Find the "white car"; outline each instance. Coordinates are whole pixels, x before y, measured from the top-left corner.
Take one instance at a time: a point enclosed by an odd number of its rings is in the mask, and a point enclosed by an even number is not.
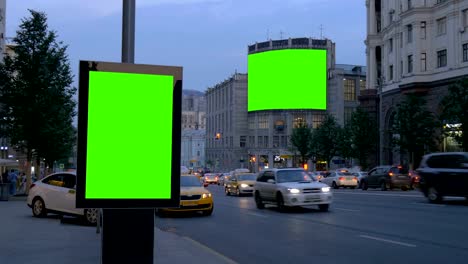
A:
[[[328,211],[329,206],[332,202],[332,194],[328,186],[312,179],[306,171],[300,168],[289,168],[287,169],[267,169],[261,172],[258,177],[254,187],[255,188],[254,197],[258,209],[263,209],[265,204],[276,204],[280,211],[289,206],[306,206],[317,205],[321,211]]]
[[[83,217],[86,222],[90,224],[96,224],[99,211],[98,209],[88,209],[76,208],[76,173],[61,172],[52,174],[41,180],[35,182],[31,185],[27,199],[27,205],[32,208],[32,212],[35,217],[45,217],[49,213],[54,213],[64,215],[73,215]]]
[[[340,171],[335,171],[327,173],[321,180],[321,182],[326,184],[329,186],[334,187],[332,188],[337,189],[340,187],[349,187],[353,189],[357,187],[358,185],[358,181],[356,176],[355,176],[351,173],[347,171],[339,170]]]

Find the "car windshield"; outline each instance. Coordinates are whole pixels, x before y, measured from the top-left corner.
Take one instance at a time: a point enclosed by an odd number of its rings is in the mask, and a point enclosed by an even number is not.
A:
[[[248,181],[246,180],[252,181],[256,180],[257,177],[256,174],[242,174],[238,176],[239,181]]]
[[[314,181],[305,171],[297,170],[290,170],[286,171],[279,171],[277,174],[277,181],[278,183],[289,182],[307,182]]]
[[[199,179],[195,176],[185,176],[181,177],[181,186],[186,187],[201,187],[201,183]]]
[[[338,172],[337,174],[340,176],[351,176],[354,175],[348,172]]]

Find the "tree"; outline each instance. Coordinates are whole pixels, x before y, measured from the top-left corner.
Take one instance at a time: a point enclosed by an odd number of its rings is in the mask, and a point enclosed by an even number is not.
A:
[[[310,159],[311,155],[310,146],[310,142],[312,138],[312,133],[310,128],[304,123],[300,123],[297,127],[292,130],[292,134],[290,140],[293,147],[299,152],[301,159],[301,164],[305,164]]]
[[[400,150],[409,154],[409,162],[412,166],[414,168],[424,153],[436,150],[436,142],[434,137],[435,131],[439,126],[434,114],[426,109],[426,102],[424,98],[411,94],[406,96],[405,101],[397,106],[397,109],[394,126],[394,133],[399,134],[399,138],[395,139],[395,143],[400,147]]]
[[[442,112],[441,119],[445,121],[445,124],[461,124],[460,131],[462,133],[452,135],[461,145],[464,151],[468,151],[468,78],[464,78],[453,85],[449,86],[449,91],[447,95],[443,98],[440,104]]]
[[[72,125],[76,104],[73,99],[76,89],[72,87],[72,75],[66,51],[68,47],[57,41],[57,36],[56,32],[49,30],[47,24],[47,18],[44,13],[29,10],[31,16],[22,20],[13,42],[16,44],[14,48],[15,56],[5,57],[4,62],[0,64],[0,80],[4,82],[0,86],[2,108],[1,113],[3,117],[6,136],[10,138],[11,143],[26,153],[28,169],[34,156],[38,162],[40,158],[45,158],[46,164],[51,166],[55,160],[68,157],[75,142],[75,132]],[[28,172],[28,188],[30,184],[30,176]]]
[[[364,170],[368,168],[368,158],[371,153],[375,153],[378,139],[378,129],[376,120],[372,119],[366,111],[359,107],[353,113],[350,121],[346,129],[349,141],[347,144],[351,151],[351,156],[358,159],[360,165]]]
[[[336,119],[332,116],[328,114],[325,118],[324,122],[312,133],[312,137],[310,149],[314,153],[320,158],[324,159],[327,163],[327,170],[333,157],[337,155],[340,151],[342,136],[342,128],[337,124]]]

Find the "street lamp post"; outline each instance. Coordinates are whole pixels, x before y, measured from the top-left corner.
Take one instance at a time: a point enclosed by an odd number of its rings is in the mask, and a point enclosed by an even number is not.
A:
[[[383,157],[384,153],[384,132],[383,103],[383,83],[385,80],[383,76],[382,76],[378,78],[379,96],[379,165],[383,165],[384,161]]]

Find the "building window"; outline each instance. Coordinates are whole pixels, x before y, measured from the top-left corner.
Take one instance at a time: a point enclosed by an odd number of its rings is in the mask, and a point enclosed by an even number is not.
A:
[[[393,69],[394,69],[393,65],[390,65],[389,68],[389,72],[388,76],[389,80],[393,80]]]
[[[230,139],[230,147],[232,148],[234,146],[233,143],[233,136],[231,136]]]
[[[273,148],[278,148],[280,143],[280,137],[278,136],[273,136]]]
[[[426,23],[425,21],[421,21],[421,39],[425,39],[426,37]]]
[[[413,40],[412,34],[413,36],[413,28],[411,24],[406,26],[407,28],[407,43],[412,43],[412,38]]]
[[[264,148],[268,148],[269,146],[269,137],[268,136],[264,136]]]
[[[268,129],[269,126],[268,122],[269,120],[267,115],[259,115],[258,118],[258,128],[261,129]]]
[[[281,146],[282,148],[286,148],[287,146],[287,137],[285,136],[281,136]]]
[[[403,32],[400,32],[400,48],[403,48]]]
[[[255,137],[253,136],[249,136],[249,147],[253,148],[254,146],[255,148]]]
[[[421,53],[421,72],[425,72],[427,69],[427,64],[426,53]]]
[[[325,118],[325,115],[321,114],[313,114],[312,119],[312,128],[315,129],[319,127],[323,122]]]
[[[393,51],[393,38],[390,38],[389,41],[389,53],[392,53]]]
[[[445,18],[441,18],[437,20],[436,19],[437,29],[437,35],[442,35],[446,34],[446,18],[444,17]]]
[[[463,43],[462,49],[463,53],[462,51],[463,57],[463,62],[468,62],[468,43],[464,44]]]
[[[245,136],[240,136],[240,147],[242,148],[246,147],[246,145],[247,137]]]
[[[360,90],[365,90],[366,88],[366,80],[360,80]]]
[[[393,21],[393,12],[389,12],[389,23],[392,23]]]
[[[466,9],[462,11],[463,25],[464,27],[468,27],[468,9]]]
[[[408,73],[412,73],[413,69],[413,56],[411,55],[410,54],[407,58],[407,62],[408,66],[407,71]]]
[[[255,129],[255,119],[254,117],[250,117],[248,121],[248,128],[251,129]]]
[[[447,50],[445,49],[446,50],[441,50],[437,52],[437,66],[438,68],[447,66]]]
[[[306,120],[304,115],[295,115],[293,121],[293,128],[296,128],[302,125],[306,125]]]
[[[403,61],[400,61],[400,77],[404,76],[403,75],[404,70],[404,66]]]
[[[408,9],[410,9],[414,6],[412,4],[412,0],[407,0]]]
[[[345,125],[349,123],[351,121],[352,115],[354,111],[354,108],[344,108],[344,123]]]
[[[437,0],[436,3],[437,4],[443,3],[447,1],[448,0]]]
[[[356,93],[355,80],[353,79],[345,79],[344,82],[344,100],[347,101],[356,101]]]
[[[260,148],[263,146],[263,136],[258,136],[257,139],[257,147]]]

